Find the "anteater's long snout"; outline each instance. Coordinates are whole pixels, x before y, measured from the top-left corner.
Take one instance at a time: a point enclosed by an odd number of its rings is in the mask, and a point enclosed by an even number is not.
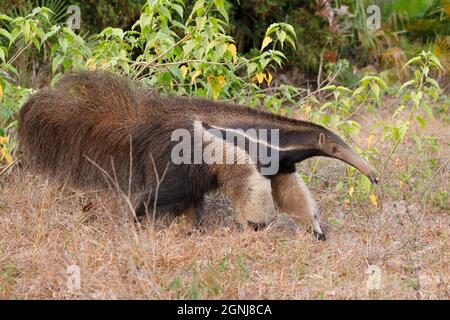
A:
[[[336,153],[335,157],[353,166],[370,179],[371,182],[377,184],[379,181],[378,176],[375,170],[357,153],[349,147],[345,147],[340,150]]]

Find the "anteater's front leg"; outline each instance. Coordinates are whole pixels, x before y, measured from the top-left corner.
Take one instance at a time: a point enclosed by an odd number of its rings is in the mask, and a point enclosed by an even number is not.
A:
[[[295,172],[293,173],[280,173],[272,178],[272,192],[274,200],[280,210],[289,214],[299,223],[306,225],[312,225],[314,232],[319,240],[325,240],[325,235],[320,226],[318,219],[317,207],[308,189],[302,179],[299,178]]]
[[[225,192],[232,200],[234,208],[235,219],[241,226],[250,226],[256,230],[268,224],[273,216],[275,208],[272,196],[271,184],[270,180],[264,177],[259,173],[254,165],[244,165],[235,164],[219,166],[218,177]]]

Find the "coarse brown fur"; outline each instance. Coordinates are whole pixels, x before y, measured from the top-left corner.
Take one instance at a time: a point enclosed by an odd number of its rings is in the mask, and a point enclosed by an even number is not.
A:
[[[356,166],[367,175],[373,175],[363,161],[338,137],[323,127],[307,122],[291,119],[239,105],[196,98],[158,95],[143,89],[137,88],[125,79],[103,72],[81,72],[65,75],[54,88],[41,91],[31,97],[21,109],[19,117],[19,137],[20,147],[31,167],[55,177],[73,186],[90,188],[107,187],[113,183],[124,192],[129,191],[141,199],[137,212],[143,213],[149,204],[156,202],[159,210],[177,213],[196,207],[201,210],[204,194],[221,187],[234,199],[237,221],[243,222],[267,223],[269,216],[266,211],[272,211],[274,206],[269,177],[260,176],[257,165],[247,164],[220,165],[190,164],[175,165],[171,160],[171,151],[176,144],[171,138],[173,130],[183,128],[193,133],[195,121],[222,128],[276,128],[280,130],[280,147],[288,149],[280,154],[279,174],[291,174],[296,170],[294,164],[312,156],[329,156],[338,158]],[[291,184],[294,178],[290,175],[288,179],[277,179]],[[307,189],[303,198],[311,199]],[[297,188],[293,196],[303,191]],[[287,207],[287,200],[283,198],[283,206]],[[164,175],[158,189],[157,182]],[[309,212],[310,219],[314,219],[313,213]],[[284,188],[277,186],[275,192]]]

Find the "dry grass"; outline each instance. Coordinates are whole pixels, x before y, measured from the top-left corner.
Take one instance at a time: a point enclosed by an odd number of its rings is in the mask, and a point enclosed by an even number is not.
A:
[[[450,217],[449,212],[424,200],[427,191],[448,190],[449,173],[446,125],[437,120],[428,127],[429,133],[437,134],[443,147],[435,156],[443,166],[437,174],[419,183],[419,187],[410,190],[407,184],[399,189],[397,172],[413,164],[420,171],[422,160],[416,157],[414,143],[406,141],[398,152],[401,163],[391,164],[378,190],[378,196],[383,208],[375,208],[367,200],[351,202],[349,207],[342,205],[345,195],[335,192],[335,181],[344,174],[346,166],[335,161],[322,161],[322,169],[312,182],[314,194],[322,209],[322,219],[330,236],[326,242],[317,241],[309,233],[295,229],[288,217],[280,214],[268,229],[256,232],[236,230],[228,219],[229,207],[220,196],[210,200],[210,223],[205,234],[190,231],[183,221],[166,226],[153,227],[149,221],[140,226],[132,222],[131,214],[124,204],[108,194],[84,193],[59,187],[43,177],[32,175],[17,168],[2,177],[0,199],[0,298],[17,299],[127,298],[172,299],[176,298],[301,299],[403,299],[448,299],[450,295]],[[381,270],[381,289],[367,292],[368,265],[377,265]],[[80,266],[81,273],[81,289],[69,290],[67,286],[67,268],[72,265]],[[309,170],[309,163],[301,167]]]

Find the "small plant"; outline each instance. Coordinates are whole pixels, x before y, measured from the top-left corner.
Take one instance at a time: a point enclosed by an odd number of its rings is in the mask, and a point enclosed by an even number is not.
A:
[[[426,125],[425,119],[420,115],[416,115],[416,111],[420,108],[427,112],[430,117],[432,117],[432,113],[427,104],[423,102],[424,95],[427,94],[431,97],[435,98],[438,96],[440,88],[438,83],[430,75],[430,69],[444,70],[438,59],[430,52],[422,52],[421,54],[409,60],[405,67],[412,65],[416,67],[414,73],[414,79],[407,81],[401,86],[399,91],[403,94],[403,103],[394,113],[393,118],[397,117],[401,111],[405,110],[409,101],[411,106],[406,120],[398,120],[394,126],[386,126],[385,131],[385,138],[390,139],[393,143],[383,164],[380,174],[384,171],[388,162],[390,161],[398,146],[404,139],[412,121],[415,115],[417,120],[422,126]],[[405,90],[410,87],[414,87],[413,92]]]
[[[443,210],[449,211],[450,207],[449,206],[449,195],[447,191],[445,190],[438,190],[440,191],[436,192],[433,198],[433,204],[437,207]]]
[[[4,265],[0,268],[0,293],[7,295],[11,291],[17,280],[15,279],[20,275],[20,271],[15,264],[11,261]]]

